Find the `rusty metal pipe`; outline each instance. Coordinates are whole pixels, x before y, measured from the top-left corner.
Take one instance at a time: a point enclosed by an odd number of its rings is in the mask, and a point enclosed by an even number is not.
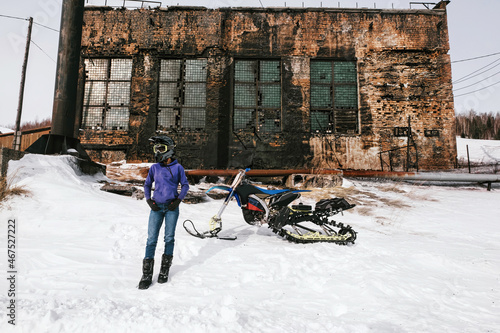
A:
[[[438,172],[439,173],[413,172],[362,172],[350,171],[343,173],[344,177],[360,177],[383,178],[398,180],[430,181],[453,182],[472,182],[483,183],[500,182],[500,174],[473,174]]]
[[[393,171],[385,171],[363,170],[342,170],[342,175],[345,177],[355,177],[378,178],[393,178],[410,177],[418,174],[416,172]]]
[[[500,182],[500,175],[496,174],[462,174],[442,172],[396,172],[365,170],[348,170],[326,169],[252,169],[245,174],[249,176],[272,177],[277,176],[288,176],[294,174],[300,174],[337,175],[345,177],[376,178],[381,178],[397,180],[433,181],[456,182],[474,182],[483,183]],[[195,176],[235,176],[238,172],[238,170],[221,169],[209,170],[195,169],[197,170],[186,170],[186,175]]]
[[[283,176],[287,176],[293,174],[321,174],[342,175],[342,171],[334,169],[292,169],[288,170],[282,169],[252,169],[245,174],[248,176],[257,176],[266,177]],[[186,170],[186,175],[195,176],[235,176],[240,170],[219,169],[211,170],[207,170],[197,169],[195,170]]]

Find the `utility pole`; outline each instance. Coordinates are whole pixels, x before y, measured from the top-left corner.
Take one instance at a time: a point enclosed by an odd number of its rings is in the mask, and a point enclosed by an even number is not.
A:
[[[31,40],[31,36],[33,21],[33,17],[29,17],[29,22],[26,45],[23,65],[22,68],[22,74],[20,86],[20,91],[19,96],[18,107],[16,119],[15,131],[13,143],[13,150],[20,150],[21,142],[21,132],[20,127],[23,101],[25,82],[26,72],[30,46]]]

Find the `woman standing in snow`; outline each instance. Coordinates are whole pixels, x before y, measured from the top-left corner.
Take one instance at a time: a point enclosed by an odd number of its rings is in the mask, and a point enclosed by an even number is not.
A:
[[[179,214],[179,205],[186,195],[189,189],[189,185],[185,173],[184,168],[173,158],[174,154],[175,143],[170,137],[164,136],[156,136],[149,139],[154,143],[153,149],[157,163],[152,165],[148,173],[144,186],[145,197],[149,206],[151,207],[148,224],[148,236],[146,245],[145,256],[143,260],[143,275],[139,284],[139,289],[146,289],[151,285],[154,263],[154,257],[160,230],[165,219],[165,234],[164,238],[165,246],[162,258],[160,272],[158,278],[158,283],[163,283],[167,282],[170,267],[172,262],[175,238],[175,230]],[[153,181],[155,184],[155,190],[152,198],[151,193]],[[180,183],[181,189],[180,194],[177,190]]]

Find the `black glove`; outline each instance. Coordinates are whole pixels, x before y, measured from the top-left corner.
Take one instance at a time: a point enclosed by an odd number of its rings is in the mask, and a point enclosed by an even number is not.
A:
[[[181,202],[181,200],[177,198],[173,200],[168,206],[168,210],[172,211],[174,210],[178,207]]]
[[[148,199],[147,202],[149,206],[150,206],[153,211],[159,211],[161,209],[156,203],[156,202],[151,199]]]

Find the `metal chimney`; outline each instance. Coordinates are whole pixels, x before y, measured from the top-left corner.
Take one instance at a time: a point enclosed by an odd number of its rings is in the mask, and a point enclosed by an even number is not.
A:
[[[51,134],[69,137],[73,137],[75,122],[78,80],[79,76],[80,53],[84,6],[84,0],[63,0],[62,7],[60,33],[57,66],[53,107]]]
[[[69,149],[75,149],[78,153],[79,157],[90,160],[87,154],[75,136],[75,127],[78,83],[79,77],[79,68],[82,30],[84,7],[84,0],[63,0],[62,5],[60,33],[53,107],[51,133],[43,136],[26,149],[27,152],[45,154],[67,154]]]

